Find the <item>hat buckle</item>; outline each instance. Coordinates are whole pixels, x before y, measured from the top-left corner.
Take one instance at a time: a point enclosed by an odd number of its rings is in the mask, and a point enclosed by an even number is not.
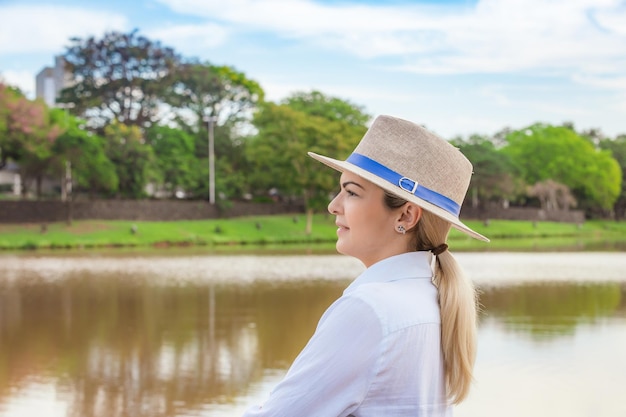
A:
[[[398,183],[399,187],[408,192],[411,194],[415,194],[419,184],[418,182],[406,177],[403,177],[399,179]]]

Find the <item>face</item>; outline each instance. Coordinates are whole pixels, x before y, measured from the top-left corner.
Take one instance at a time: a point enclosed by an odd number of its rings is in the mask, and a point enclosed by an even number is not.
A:
[[[368,267],[374,263],[393,255],[406,252],[406,244],[396,229],[399,210],[388,208],[384,203],[384,191],[374,184],[352,173],[343,172],[340,179],[340,192],[331,202],[328,207],[329,212],[336,216],[337,233],[338,237],[336,246],[339,253],[355,257],[360,260]]]

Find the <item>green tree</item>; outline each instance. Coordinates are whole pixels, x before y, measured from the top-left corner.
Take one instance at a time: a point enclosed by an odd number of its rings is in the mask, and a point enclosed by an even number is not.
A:
[[[151,146],[145,143],[140,129],[135,126],[128,126],[118,123],[112,123],[105,128],[105,151],[108,158],[114,164],[119,183],[118,190],[118,195],[127,198],[141,198],[145,196],[145,189],[150,181],[159,181],[154,165],[155,161],[154,152]]]
[[[359,128],[365,126],[372,117],[365,112],[363,107],[354,104],[336,97],[330,97],[325,95],[319,91],[314,90],[310,92],[299,92],[294,94],[286,99],[285,103],[295,110],[303,112],[311,116],[316,116],[321,117],[329,121],[336,121],[348,124]]]
[[[198,181],[192,192],[196,195],[208,195],[208,168],[204,161],[208,160],[208,140],[209,118],[213,119],[214,141],[216,164],[216,192],[225,199],[241,195],[247,186],[241,181],[247,168],[244,149],[246,144],[244,138],[251,130],[251,117],[258,104],[263,101],[264,92],[258,83],[230,66],[215,66],[208,63],[188,63],[178,67],[172,81],[167,98],[168,103],[171,107],[178,125],[195,136],[195,154],[200,162],[200,172],[202,181]]]
[[[187,193],[192,190],[197,188],[197,183],[201,180],[199,174],[199,162],[194,153],[194,138],[183,130],[165,126],[155,125],[146,131],[146,140],[153,148],[156,159],[156,168],[163,181],[162,187],[171,197],[178,191],[184,191]]]
[[[346,158],[366,131],[366,125],[356,125],[349,121],[328,118],[318,115],[310,115],[305,105],[292,107],[288,98],[283,104],[268,103],[262,106],[259,112],[255,115],[254,123],[259,133],[249,142],[247,155],[254,173],[248,180],[253,189],[266,191],[272,188],[278,188],[283,195],[303,198],[307,211],[307,233],[311,232],[312,215],[315,210],[326,206],[330,194],[337,189],[337,175],[332,169],[321,169],[319,163],[308,156],[306,151]],[[310,108],[316,108],[318,101],[314,100]]]
[[[85,39],[73,38],[64,55],[66,66],[74,82],[62,92],[60,101],[74,103],[73,111],[87,119],[91,127],[100,129],[113,121],[145,128],[159,120],[160,105],[170,79],[168,75],[173,72],[181,59],[173,50],[138,34],[135,30],[129,33],[110,32],[105,34],[101,40],[91,37]]]
[[[458,147],[461,151],[473,164],[473,174],[471,179],[467,198],[471,198],[473,207],[477,207],[487,201],[496,201],[507,202],[515,199],[523,191],[523,183],[517,174],[517,170],[508,155],[499,151],[491,139],[477,135],[471,135],[466,141],[459,138],[450,141],[454,146]]]
[[[23,94],[17,89],[4,83],[0,82],[0,168],[4,167],[9,159],[18,160],[20,145],[14,131],[16,128],[12,113],[18,101],[24,98]]]
[[[109,195],[117,191],[118,185],[118,179],[115,167],[105,154],[103,138],[83,129],[86,122],[69,115],[61,110],[57,109],[52,111],[59,114],[58,118],[64,119],[63,126],[64,131],[56,140],[52,149],[55,156],[55,170],[61,177],[68,161],[71,169],[72,182],[80,188],[88,191],[91,197],[97,193]]]
[[[570,188],[581,206],[588,209],[595,207],[610,209],[619,195],[621,184],[621,172],[618,164],[608,151],[596,149],[592,143],[567,127],[557,127],[541,124],[536,124],[507,134],[507,144],[502,150],[520,170],[521,176],[528,185],[551,179]]]
[[[204,64],[193,62],[179,65],[173,73],[169,76],[167,100],[173,111],[180,126],[190,126],[194,132],[201,132],[207,125],[206,117],[216,117],[223,124],[231,124],[236,128],[238,123],[250,121],[251,114],[259,103],[263,102],[264,92],[258,83],[232,67],[226,66],[215,66],[208,63]]]
[[[619,196],[613,208],[614,209],[614,213],[617,219],[624,219],[626,216],[626,134],[621,134],[613,140],[608,138],[600,141],[600,148],[611,152],[613,157],[618,163],[622,172],[621,188]]]
[[[0,89],[0,104],[3,110],[0,111],[0,145],[2,166],[9,157],[19,163],[23,187],[23,193],[27,194],[30,183],[34,180],[36,184],[36,196],[41,198],[41,186],[44,175],[48,172],[52,159],[52,146],[62,130],[42,100],[29,100],[16,90],[4,87]]]

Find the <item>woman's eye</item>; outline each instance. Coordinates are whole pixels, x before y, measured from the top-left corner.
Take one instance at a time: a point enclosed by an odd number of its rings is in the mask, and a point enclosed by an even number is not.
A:
[[[349,190],[345,190],[348,195],[351,196],[357,196],[357,194]]]

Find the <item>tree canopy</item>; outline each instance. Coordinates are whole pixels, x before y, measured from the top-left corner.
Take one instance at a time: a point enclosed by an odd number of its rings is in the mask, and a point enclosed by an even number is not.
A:
[[[326,206],[333,191],[337,189],[337,173],[330,169],[321,169],[319,163],[308,156],[309,151],[345,159],[366,131],[365,121],[361,125],[338,118],[332,111],[327,111],[319,104],[327,102],[330,108],[339,104],[339,99],[324,97],[320,92],[309,96],[310,102],[302,95],[286,99],[283,104],[266,103],[255,116],[254,123],[259,133],[248,143],[247,156],[255,174],[248,179],[254,190],[267,190],[275,188],[285,195],[302,197],[309,213]],[[370,119],[355,106],[349,112],[364,121]],[[342,107],[349,109],[350,103],[343,102]],[[292,98],[296,104],[292,104]]]
[[[137,126],[130,126],[119,123],[111,123],[105,129],[105,152],[108,158],[114,165],[119,183],[117,192],[120,197],[131,198],[140,198],[146,195],[146,186],[150,181],[158,179],[158,172],[155,166],[155,160],[153,148],[145,143],[142,133]]]
[[[42,100],[30,100],[25,97],[16,89],[0,84],[0,167],[4,166],[9,158],[19,162],[20,172],[23,181],[23,191],[26,192],[31,181],[36,181],[36,195],[41,196],[41,183],[45,174],[49,171],[52,158],[52,147],[57,138],[61,134],[62,130],[54,116]]]
[[[506,138],[507,144],[502,150],[504,154],[509,156],[513,162],[520,170],[521,177],[526,183],[531,185],[541,181],[550,179],[568,186],[573,192],[579,201],[589,200],[606,209],[611,208],[619,195],[621,187],[621,171],[619,165],[607,151],[596,149],[592,143],[567,127],[558,127],[541,124],[537,124],[509,133]]]
[[[138,34],[136,30],[127,34],[116,32],[107,32],[101,40],[91,37],[85,39],[73,38],[64,56],[67,71],[71,74],[72,84],[62,91],[60,101],[74,104],[74,112],[86,117],[93,127],[101,128],[114,121],[124,124],[142,127],[148,127],[157,120],[161,102],[167,88],[166,81],[180,62],[180,57],[171,49]]]
[[[363,107],[342,99],[335,97],[328,96],[317,90],[309,92],[297,92],[284,100],[284,104],[286,104],[295,110],[303,112],[311,116],[317,116],[332,122],[340,122],[345,123],[351,126],[362,127],[366,125],[371,117],[365,111]]]
[[[19,154],[21,150],[21,144],[15,134],[16,127],[14,119],[17,117],[16,108],[18,106],[17,102],[24,99],[23,95],[16,89],[0,82],[0,169],[5,166],[9,158],[16,160],[19,159]],[[22,128],[17,130],[24,130]]]
[[[53,149],[55,156],[55,171],[60,178],[62,173],[66,168],[65,163],[69,161],[72,174],[72,180],[79,189],[87,190],[91,196],[96,193],[111,195],[117,191],[119,182],[115,166],[108,158],[105,153],[105,142],[104,138],[83,129],[85,121],[67,115],[64,111],[56,110],[65,121],[63,125],[65,129],[55,142]]]
[[[171,196],[175,196],[177,192],[185,194],[193,192],[197,187],[198,182],[201,180],[198,170],[199,166],[199,161],[194,154],[194,138],[185,131],[165,126],[152,126],[146,133],[146,143],[151,146],[154,152],[156,166],[165,194]]]
[[[242,121],[249,121],[257,104],[264,100],[264,91],[256,81],[247,78],[245,74],[229,66],[215,66],[209,63],[200,64],[192,62],[181,64],[170,75],[171,79],[168,83],[168,91],[165,99],[175,115],[179,125],[195,127],[194,131],[200,131],[206,124],[206,117],[216,117],[222,124],[235,123]]]
[[[624,218],[626,215],[626,133],[625,135],[621,135],[614,139],[606,138],[599,142],[600,148],[610,152],[621,168],[622,173],[621,188],[619,196],[614,207],[616,217],[620,219]]]
[[[523,192],[522,182],[517,174],[517,170],[510,157],[498,150],[491,139],[478,135],[472,135],[468,140],[456,139],[450,142],[458,147],[461,151],[473,164],[473,173],[470,183],[468,194],[474,207],[480,206],[480,202],[495,201],[513,201],[519,193]]]
[[[207,161],[208,153],[209,120],[214,131],[214,142],[216,161],[216,191],[225,198],[241,196],[247,188],[242,179],[247,169],[247,162],[245,158],[245,138],[252,129],[251,121],[254,111],[263,100],[264,92],[258,83],[231,67],[225,66],[216,66],[209,64],[189,63],[180,66],[171,76],[175,78],[170,85],[166,99],[174,116],[175,123],[194,137],[194,154],[198,161],[198,179],[189,191],[196,196],[208,195],[208,166],[201,161]]]

